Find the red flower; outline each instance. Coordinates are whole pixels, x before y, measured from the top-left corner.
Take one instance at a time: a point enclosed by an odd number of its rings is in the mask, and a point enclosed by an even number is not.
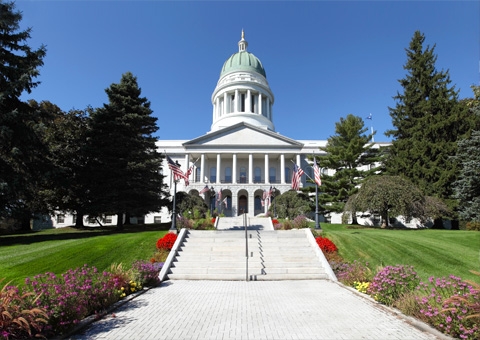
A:
[[[216,219],[214,216],[211,220],[212,224],[215,224]]]
[[[272,219],[272,224],[275,225],[279,224],[279,221],[276,219]]]
[[[330,240],[327,238],[325,238],[320,236],[316,238],[315,237],[316,242],[323,252],[328,252],[326,253],[332,252],[336,252],[338,249],[334,243]]]
[[[159,249],[171,250],[177,238],[177,235],[173,233],[168,233],[157,241],[156,246]]]

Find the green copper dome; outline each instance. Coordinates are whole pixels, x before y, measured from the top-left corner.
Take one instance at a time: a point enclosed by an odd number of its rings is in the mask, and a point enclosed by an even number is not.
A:
[[[266,78],[266,73],[264,68],[261,62],[255,55],[251,53],[246,51],[248,44],[244,38],[244,33],[242,29],[242,35],[241,39],[238,44],[239,46],[239,51],[231,56],[224,64],[221,71],[220,77],[222,77],[228,73],[239,71],[257,72],[262,75]]]

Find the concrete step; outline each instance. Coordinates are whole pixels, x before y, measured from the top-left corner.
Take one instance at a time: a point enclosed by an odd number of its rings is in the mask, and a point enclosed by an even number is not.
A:
[[[174,260],[167,275],[169,279],[198,280],[245,280],[246,270],[245,244],[248,243],[248,272],[251,280],[279,280],[312,279],[324,279],[328,277],[308,239],[304,230],[274,231],[247,231],[247,242],[244,231],[218,231],[189,231]]]

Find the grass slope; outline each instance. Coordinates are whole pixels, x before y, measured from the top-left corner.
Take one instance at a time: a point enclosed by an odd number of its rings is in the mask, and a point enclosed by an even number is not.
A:
[[[480,233],[475,231],[434,230],[430,229],[420,230],[389,230],[370,228],[363,228],[349,229],[343,225],[334,225],[324,224],[322,227],[326,237],[330,238],[339,248],[339,254],[346,260],[350,262],[356,260],[369,263],[370,268],[374,269],[381,266],[402,264],[407,265],[412,265],[422,280],[427,280],[431,276],[439,277],[453,275],[460,277],[465,280],[479,281],[479,277],[471,273],[470,270],[480,271]]]
[[[13,284],[23,284],[25,278],[48,272],[60,274],[70,269],[87,264],[102,270],[108,269],[112,263],[123,263],[128,266],[136,260],[148,260],[155,251],[155,242],[167,232],[165,231],[137,227],[121,232],[102,229],[85,231],[66,228],[44,231],[21,235],[0,236],[0,279],[13,280]],[[388,230],[369,228],[348,229],[345,225],[322,224],[324,235],[332,240],[338,247],[340,255],[349,262],[354,260],[367,261],[372,269],[387,265],[412,265],[424,281],[430,276],[441,277],[453,274],[464,279],[479,281],[478,277],[468,271],[473,270],[480,271],[480,232],[439,230]]]
[[[63,273],[69,269],[75,268],[85,265],[94,266],[101,271],[108,269],[112,263],[122,263],[129,267],[135,260],[147,260],[154,254],[156,241],[167,232],[156,230],[132,232],[128,230],[121,232],[100,230],[88,231],[80,231],[69,228],[63,228],[22,235],[0,236],[0,279],[5,278],[7,282],[12,280],[12,284],[23,285],[25,277],[32,277],[40,273],[51,272],[58,274]]]

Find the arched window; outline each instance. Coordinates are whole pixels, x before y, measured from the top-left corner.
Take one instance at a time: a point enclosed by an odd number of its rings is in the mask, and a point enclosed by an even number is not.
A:
[[[260,167],[255,167],[254,172],[254,182],[256,183],[260,183],[261,181],[261,171]]]
[[[245,167],[241,167],[240,170],[240,181],[238,182],[242,183],[246,183],[246,178],[247,180],[246,173],[246,169]]]
[[[215,183],[216,181],[216,167],[211,167],[210,172],[210,181],[211,183]]]
[[[285,170],[285,181],[288,183],[292,182],[291,181],[291,177],[290,168],[286,167]]]
[[[254,209],[256,210],[260,210],[262,209],[261,200],[262,200],[260,196],[256,195],[258,196],[255,196],[254,203]]]
[[[226,167],[225,170],[225,183],[232,183],[232,171],[231,167]]]
[[[269,172],[269,179],[270,183],[276,183],[276,168],[274,167],[270,167]]]

